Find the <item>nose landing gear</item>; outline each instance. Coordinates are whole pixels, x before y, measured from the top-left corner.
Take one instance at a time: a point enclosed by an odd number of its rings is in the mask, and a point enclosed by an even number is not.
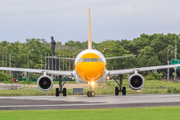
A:
[[[92,86],[90,86],[90,91],[87,92],[87,96],[90,97],[94,97],[95,96],[95,92],[92,90]]]
[[[94,97],[95,96],[95,92],[93,91],[88,91],[87,94],[88,97]]]

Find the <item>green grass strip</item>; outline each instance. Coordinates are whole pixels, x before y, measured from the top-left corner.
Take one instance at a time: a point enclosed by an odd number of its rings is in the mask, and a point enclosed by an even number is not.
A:
[[[105,109],[89,109],[71,110],[20,110],[4,111],[0,111],[0,120],[180,120],[180,106],[176,106],[174,107],[158,107],[138,108],[125,108]]]

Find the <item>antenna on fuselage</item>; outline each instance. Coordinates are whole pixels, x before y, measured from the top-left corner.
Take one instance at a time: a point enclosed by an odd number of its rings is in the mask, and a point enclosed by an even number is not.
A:
[[[92,49],[92,45],[91,34],[91,24],[90,13],[90,9],[89,7],[89,11],[88,24],[88,49]]]

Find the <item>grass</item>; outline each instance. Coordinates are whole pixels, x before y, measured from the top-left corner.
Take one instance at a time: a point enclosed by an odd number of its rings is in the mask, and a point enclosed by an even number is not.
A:
[[[12,82],[9,84],[27,84],[27,82],[25,81],[21,81],[17,82]],[[66,81],[66,84],[77,84],[77,82],[75,81]],[[30,82],[29,84],[33,85],[37,84],[37,82]],[[59,81],[53,81],[53,84],[59,84]],[[64,81],[63,80],[63,82],[64,82]]]
[[[180,82],[175,83],[171,81],[167,82],[168,81],[156,80],[145,80],[145,84],[143,89],[139,92],[132,90],[129,87],[128,80],[124,80],[123,83],[123,87],[124,85],[127,89],[127,94],[166,94],[166,93],[169,88],[171,89],[175,88],[180,89]],[[48,93],[44,93],[40,91],[37,89],[33,89],[25,88],[27,89],[19,90],[0,90],[0,96],[44,96],[49,95],[47,96],[55,95],[55,89],[53,89],[49,92]],[[112,95],[116,94],[114,92],[115,88],[117,85],[115,81],[107,81],[103,84],[98,84],[98,86],[93,89],[96,93],[98,95]],[[74,81],[67,81],[66,85],[67,84],[78,84]],[[72,94],[73,90],[71,89],[67,89],[67,93],[70,95]],[[88,87],[84,89],[84,93],[85,95],[87,91],[89,91]],[[57,84],[56,82],[53,84]],[[37,83],[33,83],[31,84],[35,84]]]
[[[66,84],[77,84],[77,82],[75,81],[66,81]],[[59,84],[59,81],[53,81],[53,84]],[[64,82],[64,81],[63,80],[63,82]],[[36,84],[37,84],[37,83],[36,82]]]
[[[166,94],[167,90],[172,88],[172,89],[175,88],[180,89],[180,82],[175,83],[171,81],[167,82],[169,81],[155,80],[145,80],[144,88],[140,90],[142,92],[138,92],[133,90],[129,88],[129,85],[128,80],[124,80],[123,82],[123,86],[125,86],[127,90],[127,94]],[[118,86],[116,82],[114,81],[106,81],[106,83],[104,85],[100,84],[99,83],[99,87],[94,89],[97,93],[106,94],[114,94],[114,90],[115,86]]]
[[[159,107],[139,108],[125,108],[105,109],[92,109],[68,110],[27,110],[21,111],[23,110],[9,111],[0,111],[0,119],[3,120],[52,120],[50,119],[57,120],[104,120],[120,120],[118,119],[125,120],[179,120],[180,118],[179,110],[180,112],[180,106],[176,106],[178,107]]]

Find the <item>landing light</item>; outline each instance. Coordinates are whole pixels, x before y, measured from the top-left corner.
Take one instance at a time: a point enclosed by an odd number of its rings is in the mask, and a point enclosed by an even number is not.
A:
[[[94,84],[93,80],[91,83],[92,87]]]
[[[107,76],[107,80],[111,79],[109,78],[111,77]]]

